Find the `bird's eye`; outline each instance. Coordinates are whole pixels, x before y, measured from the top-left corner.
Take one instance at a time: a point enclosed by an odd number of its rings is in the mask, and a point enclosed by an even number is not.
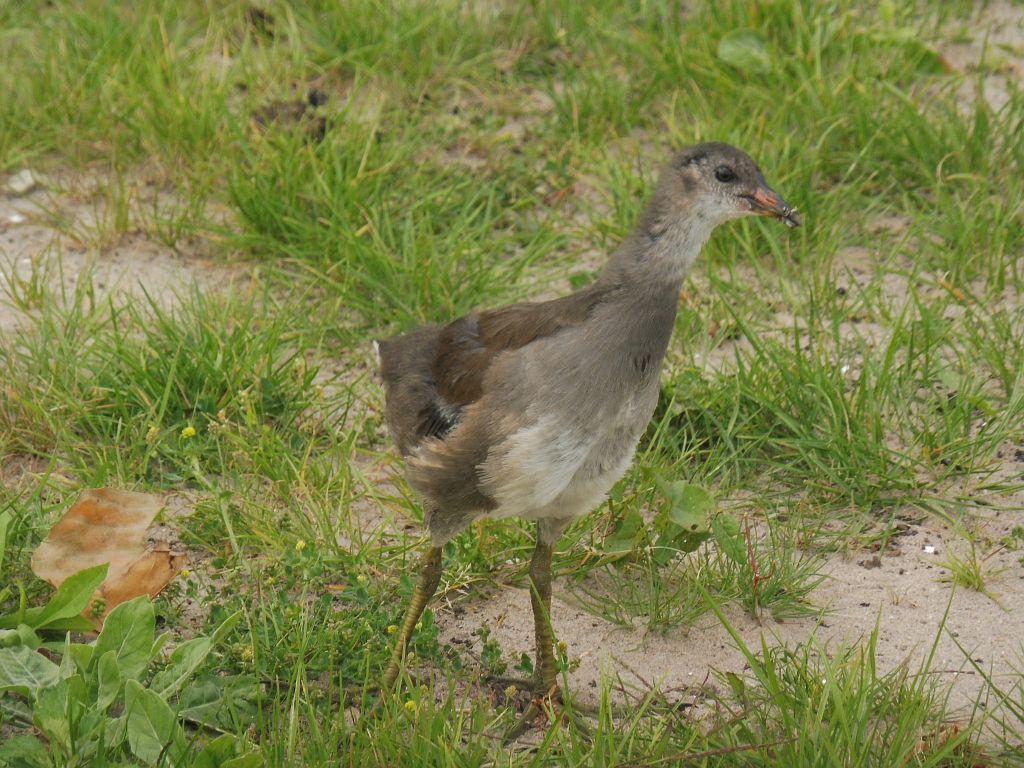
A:
[[[730,167],[722,165],[715,169],[715,176],[718,181],[724,183],[730,183],[736,180],[736,174]]]

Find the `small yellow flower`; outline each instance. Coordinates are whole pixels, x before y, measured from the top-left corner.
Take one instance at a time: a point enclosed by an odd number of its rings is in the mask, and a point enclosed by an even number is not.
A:
[[[366,576],[363,574],[359,574],[356,578],[357,583],[362,584],[360,585],[366,584],[368,580]]]
[[[180,572],[180,576],[184,578],[188,578],[191,574],[191,573],[190,569],[186,568],[185,568]]]
[[[564,654],[567,651],[568,645],[566,641],[562,640],[563,641],[558,641],[557,645],[558,651]]]
[[[190,439],[196,436],[197,433],[195,428],[190,425],[183,428],[180,434],[182,439]]]
[[[404,706],[407,711],[411,713],[415,712],[417,707],[416,702],[410,699],[405,702]]]
[[[414,629],[419,632],[422,628],[422,621],[419,621],[415,624]]]
[[[388,634],[394,634],[398,632],[399,628],[397,625],[392,624],[387,627],[387,630]]]
[[[511,698],[515,697],[519,691],[518,687],[515,685],[510,685],[504,689],[505,697]]]
[[[151,425],[148,429],[145,436],[145,441],[150,444],[154,444],[157,440],[159,436],[159,431],[156,425]]]
[[[254,656],[251,646],[247,646],[242,649],[241,654],[243,661],[251,661]]]
[[[301,538],[296,541],[294,547],[296,552],[301,552],[306,546],[306,542]]]

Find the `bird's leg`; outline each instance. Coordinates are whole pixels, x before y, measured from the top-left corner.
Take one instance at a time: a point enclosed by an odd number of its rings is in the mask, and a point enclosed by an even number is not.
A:
[[[550,703],[562,697],[557,680],[557,668],[550,617],[553,543],[546,543],[542,528],[530,565],[531,597],[535,627],[536,654],[533,681],[534,700],[523,715],[505,734],[504,741],[509,742],[521,736],[545,710],[544,702]],[[572,718],[578,729],[587,733],[587,727],[573,713]]]
[[[386,692],[391,689],[398,677],[401,665],[409,642],[425,607],[437,589],[442,571],[442,551],[440,547],[431,546],[424,555],[419,566],[419,576],[388,665],[384,674],[382,691]]]
[[[551,577],[553,546],[538,540],[531,562],[530,570],[531,590],[531,599],[535,628],[535,639],[536,649],[534,673],[534,693],[538,696],[547,696],[557,692],[557,671],[550,617],[551,605]]]

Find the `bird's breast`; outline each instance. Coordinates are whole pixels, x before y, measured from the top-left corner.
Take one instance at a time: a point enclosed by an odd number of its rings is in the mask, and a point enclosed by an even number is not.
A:
[[[656,402],[657,388],[646,387],[615,405],[606,402],[601,409],[590,411],[584,408],[564,412],[557,416],[550,414],[518,430],[493,449],[480,469],[481,488],[496,501],[496,508],[488,515],[493,517],[570,518],[585,514],[595,507],[626,470]]]

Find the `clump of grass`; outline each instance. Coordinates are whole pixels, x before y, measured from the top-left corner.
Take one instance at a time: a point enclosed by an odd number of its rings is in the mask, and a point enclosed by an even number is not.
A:
[[[413,161],[411,156],[423,150],[411,137],[378,144],[374,129],[349,121],[314,149],[288,140],[253,156],[249,165],[236,168],[230,180],[231,195],[243,220],[244,234],[233,238],[260,254],[282,257],[315,276],[316,281],[345,298],[345,305],[369,325],[408,324],[415,320],[446,318],[467,311],[484,300],[496,301],[495,287],[514,286],[524,269],[558,246],[560,238],[550,226],[530,222],[519,213],[532,202],[507,184],[492,180],[482,181],[457,166],[445,168],[428,161]],[[409,129],[394,126],[399,135]]]
[[[998,599],[989,589],[990,580],[996,577],[1005,569],[992,566],[989,561],[992,556],[1002,549],[1002,547],[993,548],[988,554],[979,556],[975,534],[967,533],[965,537],[967,541],[967,552],[962,556],[950,548],[941,566],[949,572],[941,578],[946,582],[985,594],[998,604]]]
[[[734,317],[750,348],[735,345],[734,363],[709,377],[690,367],[680,371],[664,386],[662,400],[649,434],[649,453],[687,455],[727,482],[743,482],[757,472],[810,493],[819,501],[875,509],[904,504],[923,495],[936,496],[950,478],[978,476],[992,462],[1000,446],[1019,431],[1020,425],[1006,415],[1017,410],[1022,393],[1015,376],[996,364],[990,372],[966,364],[968,350],[943,318],[943,305],[930,305],[912,292],[913,305],[892,318],[883,344],[845,338],[836,316],[812,314],[810,327],[762,333],[744,317]],[[985,324],[980,313],[971,335],[998,344],[1005,336],[1005,321],[998,314]],[[994,390],[989,383],[993,378],[1010,389]]]
[[[571,589],[576,600],[586,611],[621,626],[632,627],[641,619],[649,632],[665,632],[681,626],[690,626],[709,609],[705,595],[710,595],[720,604],[737,603],[758,621],[767,613],[778,619],[812,616],[821,612],[810,599],[814,590],[824,579],[818,557],[795,546],[796,530],[769,519],[756,526],[746,514],[741,521],[728,514],[736,530],[726,534],[713,522],[712,529],[718,531],[709,542],[690,552],[674,550],[657,541],[657,534],[635,515],[610,527],[604,537],[592,536],[591,559],[574,570],[576,580]],[[637,531],[629,533],[632,549],[621,551],[624,524],[639,526]],[[671,549],[668,555],[658,549]]]
[[[294,316],[237,293],[217,297],[193,291],[177,309],[164,309],[154,300],[121,304],[98,302],[83,289],[66,306],[54,299],[45,303],[32,329],[0,347],[0,364],[17,385],[4,390],[4,410],[20,450],[31,453],[67,452],[81,457],[96,470],[106,466],[114,476],[145,479],[164,484],[179,483],[201,466],[205,472],[226,472],[232,467],[236,450],[258,453],[259,444],[270,441],[295,450],[319,429],[309,414],[314,404],[316,370],[303,356],[305,341],[288,327]]]
[[[732,696],[720,699],[722,728],[717,737],[727,742],[760,745],[743,756],[743,765],[769,765],[814,766],[826,763],[859,766],[889,765],[970,766],[982,755],[973,730],[945,719],[945,695],[929,673],[932,656],[926,658],[915,672],[903,664],[884,674],[877,669],[878,626],[872,632],[865,644],[824,647],[811,641],[796,649],[781,646],[772,648],[763,642],[757,652],[748,647],[719,611],[715,610],[750,664],[750,679],[730,673],[723,676]]]

